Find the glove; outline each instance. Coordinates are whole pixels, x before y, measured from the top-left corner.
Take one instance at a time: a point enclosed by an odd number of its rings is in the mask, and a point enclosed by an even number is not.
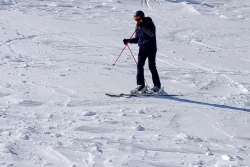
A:
[[[137,22],[136,26],[141,28],[145,25],[144,24],[143,22]]]
[[[124,46],[125,45],[128,43],[129,39],[123,39]]]

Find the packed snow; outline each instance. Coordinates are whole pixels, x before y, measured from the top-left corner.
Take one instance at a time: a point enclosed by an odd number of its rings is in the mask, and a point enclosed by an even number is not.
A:
[[[0,162],[0,166],[7,167],[167,167],[250,167],[250,50],[250,1],[244,0],[99,0],[73,0],[69,1],[59,0],[0,0]],[[114,67],[113,64],[124,46],[122,40],[131,36],[135,29],[133,13],[138,10],[143,10],[146,15],[152,18],[156,26],[158,51],[157,56],[157,68],[166,93],[184,96],[162,97],[127,97],[115,98],[107,97],[104,93],[127,93],[136,87],[136,65],[127,47]],[[145,79],[150,87],[153,87],[150,70],[145,65]],[[138,46],[132,43],[130,47],[135,57],[138,53]]]

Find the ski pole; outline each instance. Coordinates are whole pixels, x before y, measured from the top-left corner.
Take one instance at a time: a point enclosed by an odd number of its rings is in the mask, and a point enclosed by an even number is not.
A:
[[[118,57],[113,65],[114,66],[122,54],[125,49],[128,45],[128,44],[136,32],[138,28],[137,26],[134,32],[131,36],[130,38],[122,50]]]
[[[138,65],[138,64],[131,50],[129,46],[127,45],[128,48],[136,64]]]

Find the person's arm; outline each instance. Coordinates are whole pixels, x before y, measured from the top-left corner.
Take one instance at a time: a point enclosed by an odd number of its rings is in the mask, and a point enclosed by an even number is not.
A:
[[[148,18],[145,18],[144,22],[140,23],[139,24],[140,28],[150,37],[154,37],[155,35],[154,31],[152,29],[154,28],[152,20],[150,17],[146,17]]]
[[[129,43],[138,43],[139,38],[132,38]]]
[[[128,38],[126,42],[128,42],[128,40],[130,44],[131,43],[136,43],[134,44],[138,43],[139,39],[139,34],[138,29],[135,35],[135,38],[132,38],[130,41],[129,40],[129,39]]]
[[[142,29],[148,36],[153,37],[155,36],[154,32],[149,29],[150,28],[144,27]]]

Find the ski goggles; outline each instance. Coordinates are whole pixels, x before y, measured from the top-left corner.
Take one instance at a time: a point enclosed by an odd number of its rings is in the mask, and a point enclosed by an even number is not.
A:
[[[134,17],[134,20],[137,22],[141,21],[141,17],[139,15],[138,17]]]

